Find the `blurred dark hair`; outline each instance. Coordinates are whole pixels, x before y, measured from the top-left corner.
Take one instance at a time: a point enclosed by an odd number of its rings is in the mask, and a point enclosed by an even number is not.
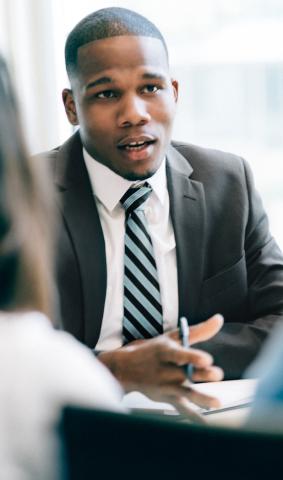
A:
[[[51,204],[53,196],[48,174],[43,164],[35,164],[35,160],[27,155],[21,129],[17,105],[8,70],[4,60],[0,54],[0,310],[39,310],[49,315],[52,308],[52,287],[51,276],[53,232],[53,208]]]

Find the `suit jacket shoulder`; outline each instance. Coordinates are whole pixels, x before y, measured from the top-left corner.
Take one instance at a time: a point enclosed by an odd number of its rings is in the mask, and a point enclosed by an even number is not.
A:
[[[215,177],[231,175],[242,176],[247,165],[247,162],[240,156],[220,150],[210,148],[206,148],[191,144],[182,142],[172,141],[172,147],[178,151],[187,161],[192,168],[193,171],[191,177],[192,179],[199,178],[203,181],[209,180],[210,185]]]

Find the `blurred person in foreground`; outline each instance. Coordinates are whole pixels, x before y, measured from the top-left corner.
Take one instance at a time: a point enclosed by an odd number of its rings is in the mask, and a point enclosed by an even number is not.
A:
[[[213,356],[216,364],[224,369],[226,379],[239,379],[256,354],[275,323],[283,318],[283,256],[269,231],[268,220],[254,185],[252,173],[247,163],[238,156],[181,142],[172,141],[171,137],[179,91],[177,80],[171,77],[166,43],[160,31],[145,17],[124,8],[106,8],[93,13],[81,20],[68,35],[65,47],[65,58],[70,84],[62,93],[67,116],[71,124],[80,127],[63,145],[45,154],[53,171],[62,221],[57,260],[58,286],[62,318],[62,327],[91,348],[122,383],[127,391],[140,390],[158,399],[163,398],[185,407],[192,391],[183,389],[184,373],[180,366],[186,361],[178,342],[177,322],[182,315],[188,318],[191,332],[190,340]],[[221,370],[205,368],[190,357],[195,368],[192,378],[196,381],[221,380]],[[224,326],[219,316],[217,312],[224,316]]]
[[[94,358],[91,352],[67,333],[54,330],[48,318],[53,309],[51,273],[54,223],[52,206],[49,201],[53,197],[46,173],[41,165],[26,155],[19,123],[17,108],[6,65],[0,56],[0,339],[0,478],[4,480],[54,480],[60,477],[60,450],[55,428],[59,420],[62,407],[66,405],[78,405],[115,410],[120,410],[121,389],[117,382],[102,364]]]
[[[251,427],[257,429],[283,433],[283,326],[281,325],[276,327],[264,345],[260,354],[244,375],[248,378],[258,378],[258,385],[256,389],[255,396],[247,424]]]

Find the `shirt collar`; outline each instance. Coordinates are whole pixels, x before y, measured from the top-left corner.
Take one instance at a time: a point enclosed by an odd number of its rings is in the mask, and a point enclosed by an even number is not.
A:
[[[145,182],[143,181],[133,181],[127,180],[120,176],[104,165],[97,161],[83,148],[83,156],[89,175],[93,191],[98,200],[111,212],[119,203],[122,197],[131,186],[140,184]],[[163,206],[167,187],[166,167],[165,157],[160,166],[153,176],[145,180],[151,185],[153,191]]]

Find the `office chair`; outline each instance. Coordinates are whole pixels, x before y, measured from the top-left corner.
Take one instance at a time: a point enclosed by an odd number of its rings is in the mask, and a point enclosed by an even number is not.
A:
[[[64,412],[61,428],[61,432],[64,446],[68,480],[102,479],[145,480],[205,479],[230,480],[256,480],[270,478],[283,478],[282,468],[283,454],[283,435],[208,426],[195,425],[164,418],[155,418],[140,414],[127,414],[71,407],[67,407]]]

